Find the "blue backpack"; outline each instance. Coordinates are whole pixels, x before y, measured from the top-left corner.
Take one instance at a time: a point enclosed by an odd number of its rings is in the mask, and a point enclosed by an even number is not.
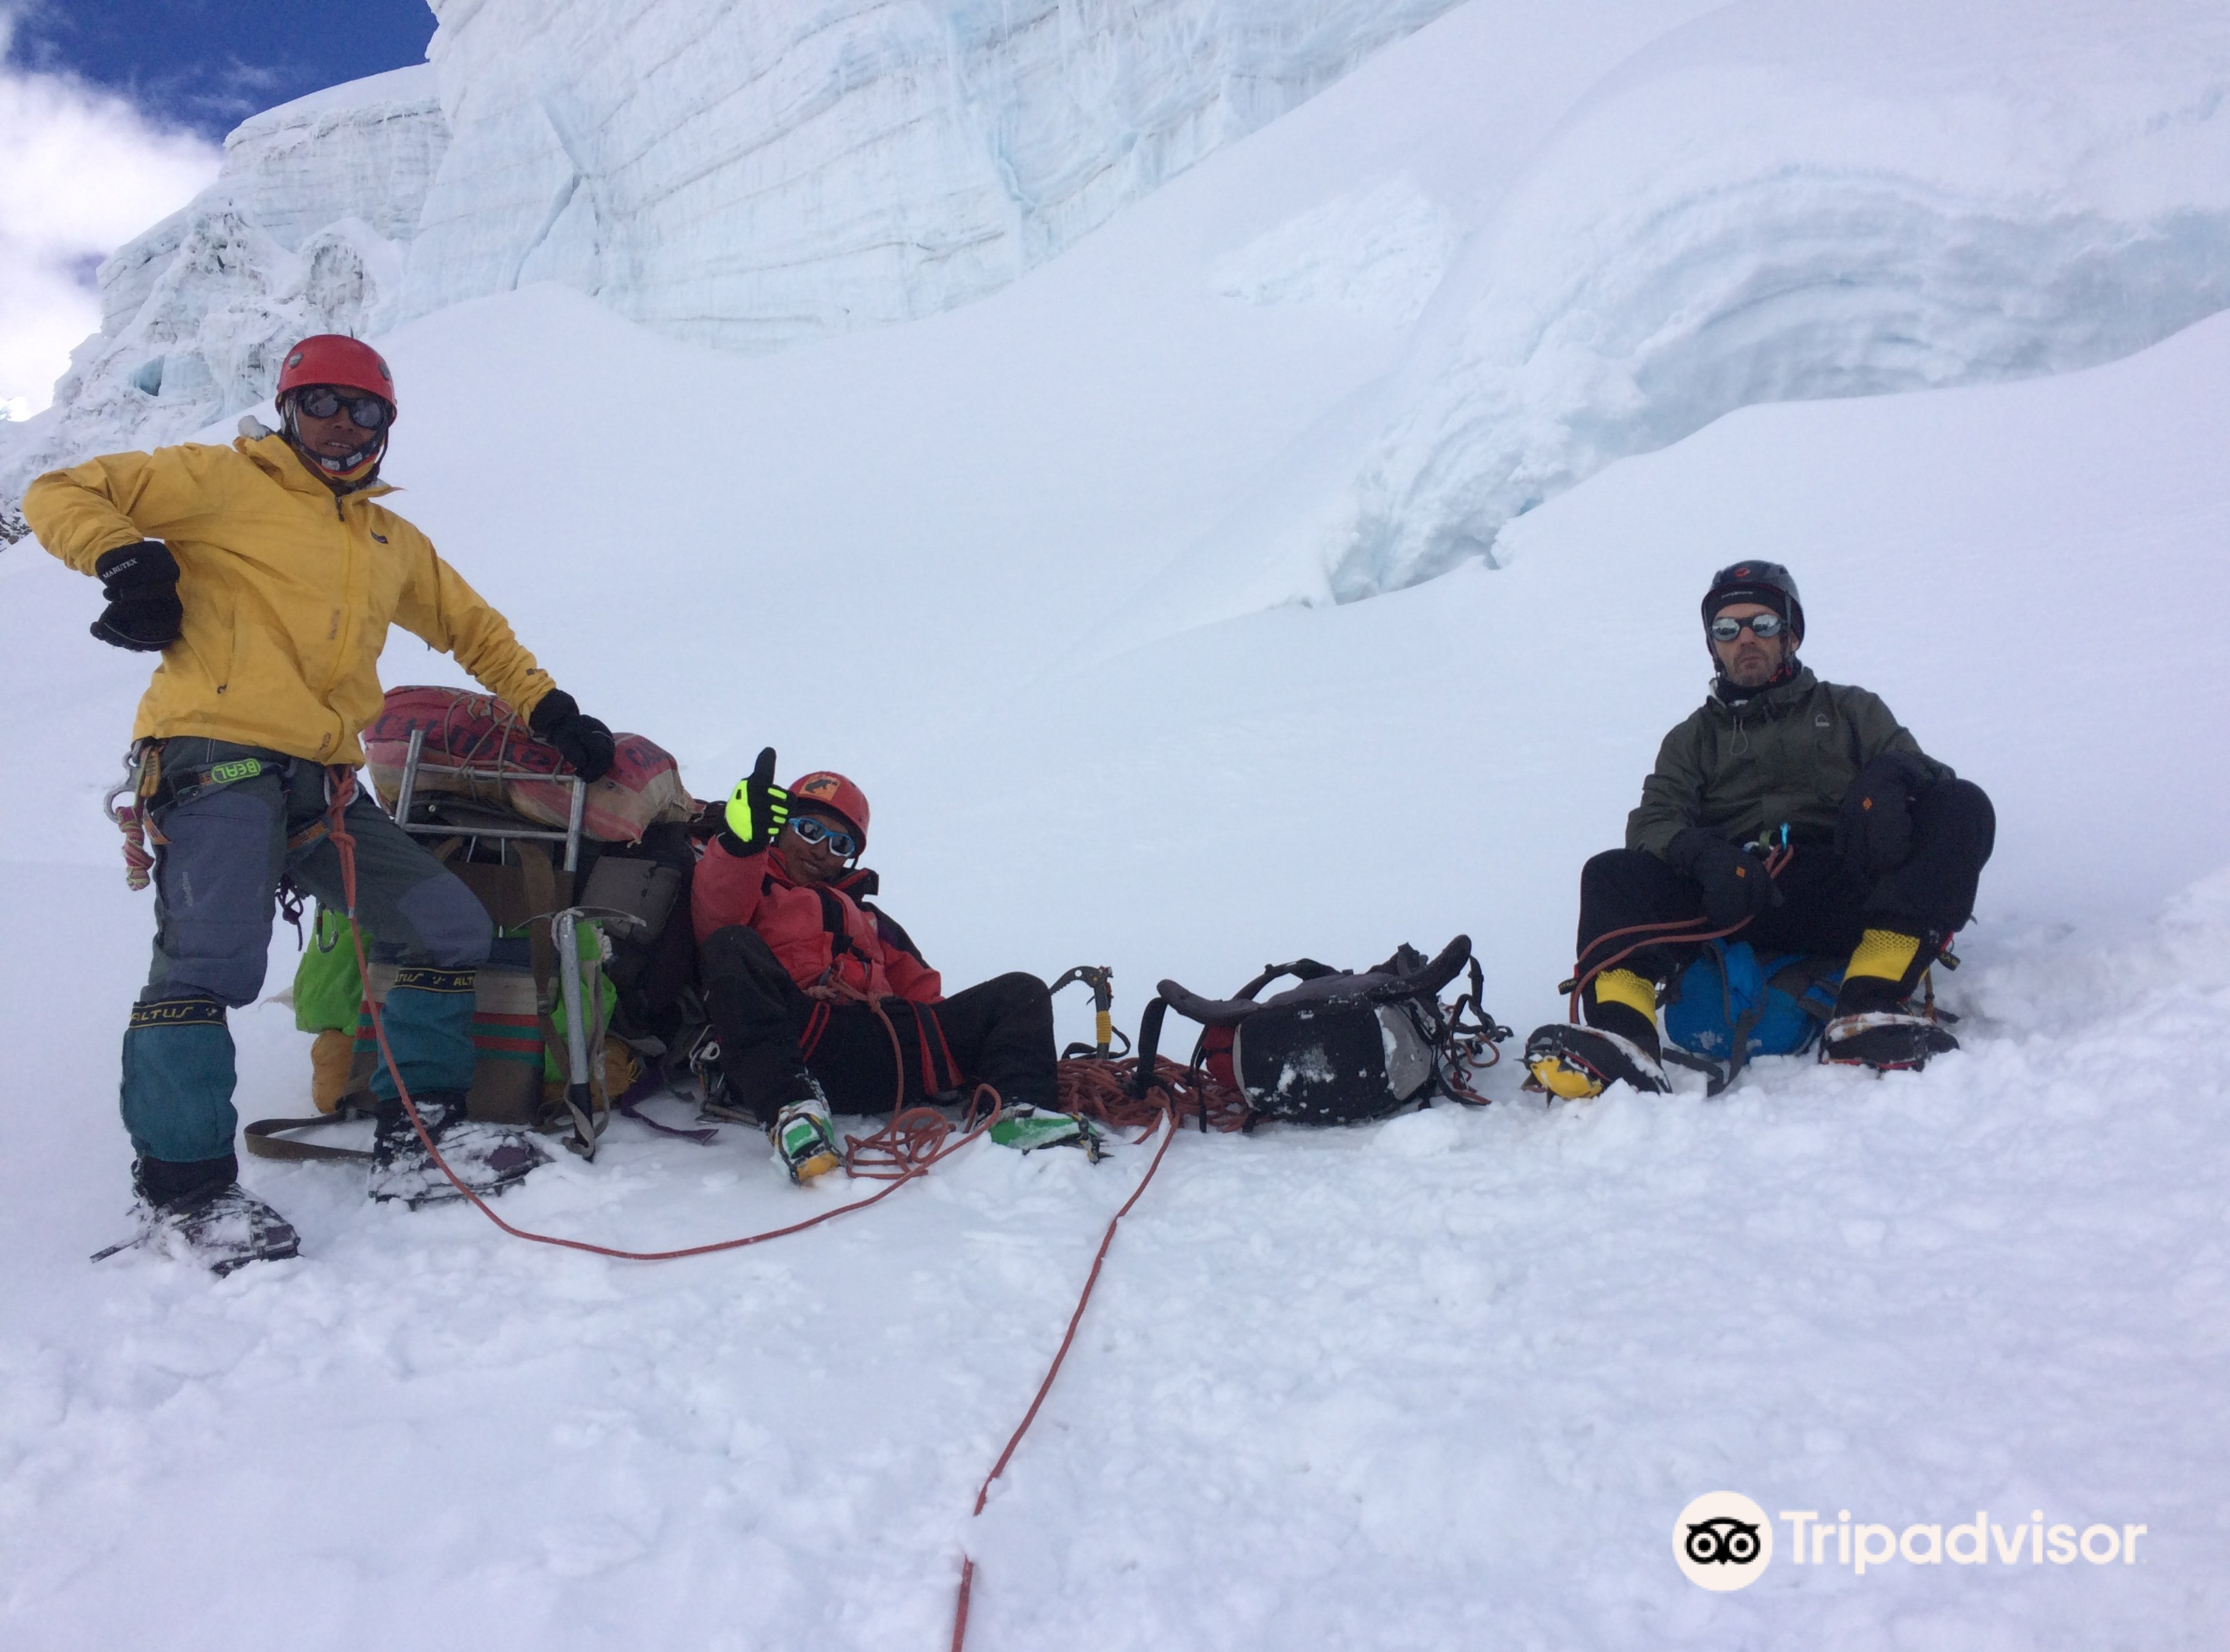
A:
[[[1715,1095],[1725,1090],[1752,1055],[1800,1054],[1811,1047],[1831,1013],[1844,968],[1836,958],[1791,952],[1759,956],[1749,944],[1711,941],[1679,978],[1663,1010],[1666,1058],[1705,1073],[1711,1081],[1706,1093]]]

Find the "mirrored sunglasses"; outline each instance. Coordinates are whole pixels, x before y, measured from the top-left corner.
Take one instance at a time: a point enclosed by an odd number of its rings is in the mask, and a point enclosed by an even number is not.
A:
[[[385,427],[389,419],[388,405],[383,398],[371,394],[351,394],[330,386],[313,386],[297,392],[297,407],[309,416],[320,419],[331,418],[345,408],[354,423],[361,429],[375,432]]]
[[[860,845],[854,836],[814,816],[793,816],[789,823],[790,828],[806,843],[823,843],[829,852],[842,859],[848,859],[858,851]]]
[[[1708,626],[1709,634],[1716,642],[1734,642],[1746,627],[1759,639],[1770,639],[1781,634],[1785,629],[1785,622],[1778,616],[1770,612],[1744,617],[1722,616],[1714,618]]]

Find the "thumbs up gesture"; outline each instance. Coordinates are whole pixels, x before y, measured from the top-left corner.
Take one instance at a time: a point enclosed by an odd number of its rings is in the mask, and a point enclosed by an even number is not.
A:
[[[777,753],[771,746],[761,751],[751,773],[736,784],[725,808],[725,833],[735,841],[727,845],[735,853],[757,853],[768,848],[782,829],[789,816],[790,793],[773,783]]]

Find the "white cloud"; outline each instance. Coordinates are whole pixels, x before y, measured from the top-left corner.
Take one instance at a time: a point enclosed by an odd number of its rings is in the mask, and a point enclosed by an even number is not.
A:
[[[0,61],[0,139],[7,157],[0,170],[0,408],[18,419],[44,408],[74,345],[100,327],[100,305],[91,282],[91,268],[118,246],[184,204],[216,177],[221,151],[196,135],[157,128],[122,100],[64,76],[29,72]],[[12,20],[0,10],[0,60],[11,43]]]

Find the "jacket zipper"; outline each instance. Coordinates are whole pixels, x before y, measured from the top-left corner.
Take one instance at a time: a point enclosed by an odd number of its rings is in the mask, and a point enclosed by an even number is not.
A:
[[[349,617],[349,580],[352,558],[352,550],[341,496],[334,494],[333,501],[337,520],[343,528],[339,589],[339,616],[335,629],[337,635],[332,657],[327,674],[319,691],[321,698],[330,695],[341,674],[346,649],[345,636]]]

